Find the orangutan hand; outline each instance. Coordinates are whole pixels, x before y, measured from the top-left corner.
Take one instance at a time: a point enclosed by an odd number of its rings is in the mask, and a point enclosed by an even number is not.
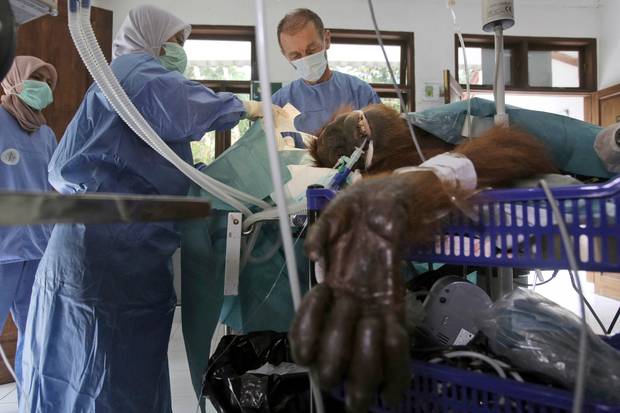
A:
[[[322,263],[325,273],[325,282],[314,287],[304,298],[290,332],[293,357],[301,365],[310,366],[322,387],[328,389],[341,382],[346,374],[347,388],[347,404],[349,411],[366,411],[380,385],[385,399],[396,405],[410,384],[408,337],[404,327],[405,302],[405,288],[401,270],[402,255],[408,220],[407,201],[411,193],[402,175],[364,180],[341,193],[330,204],[310,231],[305,245],[310,260]]]

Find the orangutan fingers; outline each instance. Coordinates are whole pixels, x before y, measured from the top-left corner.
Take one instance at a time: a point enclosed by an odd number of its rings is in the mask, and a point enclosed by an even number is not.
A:
[[[385,322],[384,349],[385,377],[385,383],[382,392],[383,399],[391,406],[397,406],[402,398],[405,391],[410,387],[411,377],[409,366],[409,339],[408,334],[395,315],[388,315]]]
[[[319,284],[312,288],[306,295],[302,301],[292,325],[289,335],[293,359],[300,365],[307,366],[314,362],[320,341],[320,338],[325,317],[331,304],[332,294],[330,287],[325,284]]]
[[[350,367],[346,388],[347,393],[346,400],[347,408],[349,412],[366,412],[368,407],[374,398],[375,392],[383,377],[383,336],[384,332],[381,320],[377,317],[365,317],[360,320],[356,329],[355,341],[353,349],[353,356]]]
[[[323,335],[320,346],[321,350],[318,356],[318,376],[321,387],[328,389],[333,387],[341,381],[351,359],[351,350],[354,340],[356,323],[359,312],[359,306],[356,300],[347,294],[335,298],[335,301],[323,331]]]

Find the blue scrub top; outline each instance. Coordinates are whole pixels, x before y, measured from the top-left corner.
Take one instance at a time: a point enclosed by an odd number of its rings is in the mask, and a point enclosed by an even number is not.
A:
[[[69,126],[50,164],[50,182],[60,193],[103,192],[145,194],[186,195],[189,187],[189,180],[171,164],[132,132],[116,113],[97,86],[93,85],[88,91],[78,111]],[[130,99],[162,139],[185,161],[192,162],[190,142],[200,140],[207,131],[233,128],[245,113],[242,103],[232,93],[216,93],[199,83],[188,80],[179,73],[165,69],[159,61],[147,54],[139,53],[120,56],[112,62],[111,67]]]
[[[371,104],[381,103],[379,97],[369,84],[353,76],[332,70],[332,75],[330,79],[319,84],[311,85],[300,79],[294,81],[275,92],[272,98],[274,104],[281,106],[291,103],[302,113],[295,120],[295,126],[297,130],[314,135],[332,118],[334,113],[344,106],[352,106],[354,110],[361,109]]]
[[[43,125],[33,133],[29,133],[23,130],[15,118],[8,112],[0,106],[0,191],[51,191],[52,189],[48,181],[47,166],[57,145],[55,134],[47,125]],[[37,225],[35,226],[0,227],[0,265],[15,262],[41,259],[45,249],[52,229],[52,225]]]

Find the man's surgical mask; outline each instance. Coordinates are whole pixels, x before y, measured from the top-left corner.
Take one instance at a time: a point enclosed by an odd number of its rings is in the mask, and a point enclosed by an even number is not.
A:
[[[323,75],[327,67],[327,59],[325,49],[319,52],[290,62],[296,70],[297,74],[303,79],[309,82],[317,82]]]
[[[164,54],[158,58],[165,68],[171,71],[177,71],[184,75],[186,69],[188,60],[185,50],[181,46],[176,43],[171,42],[167,42],[163,44]]]
[[[39,111],[43,110],[53,102],[53,94],[49,85],[45,82],[34,80],[25,80],[22,84],[22,91],[19,93],[13,93],[27,105],[33,109]]]

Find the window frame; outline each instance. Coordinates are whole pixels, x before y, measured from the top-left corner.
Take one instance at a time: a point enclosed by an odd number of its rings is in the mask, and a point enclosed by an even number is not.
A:
[[[511,67],[512,79],[512,85],[506,85],[506,92],[513,92],[543,94],[558,94],[587,95],[597,90],[597,40],[593,38],[571,38],[516,36],[504,36],[505,49],[512,51]],[[529,86],[528,51],[579,51],[579,67],[580,87],[551,87]],[[494,49],[494,35],[464,34],[465,47],[478,47]],[[460,43],[457,35],[455,33],[455,77],[459,84],[464,85],[459,78],[459,53]],[[471,85],[472,91],[493,91],[493,85]]]
[[[203,84],[216,92],[229,92],[237,94],[251,94],[252,83],[258,79],[258,68],[256,48],[255,26],[205,25],[192,25],[192,32],[188,40],[212,40],[235,41],[249,41],[251,45],[251,79],[246,81],[212,80],[204,80],[190,79]],[[215,159],[231,146],[231,133],[229,129],[224,131],[215,131]]]
[[[399,90],[405,95],[404,98],[406,106],[405,111],[415,112],[415,105],[416,101],[415,92],[415,35],[411,32],[387,31],[381,31],[384,45],[394,45],[402,47],[401,48]],[[378,45],[376,31],[366,30],[338,29],[329,28],[331,35],[331,44],[343,44]],[[380,98],[399,98],[392,84],[384,84],[370,83],[371,87],[376,91]]]

